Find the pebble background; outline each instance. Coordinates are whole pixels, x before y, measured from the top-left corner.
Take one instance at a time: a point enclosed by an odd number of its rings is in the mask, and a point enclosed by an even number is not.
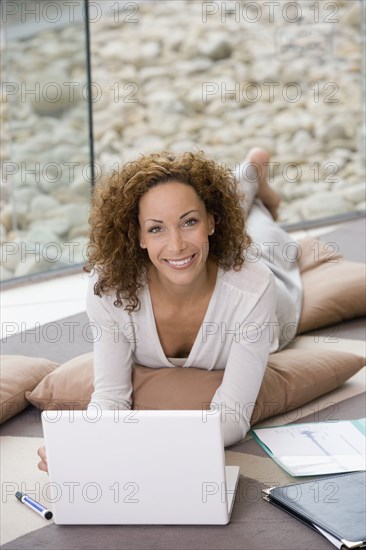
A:
[[[365,183],[361,105],[362,83],[361,2],[357,0],[278,2],[209,2],[169,0],[155,3],[115,2],[101,13],[95,5],[91,12],[91,35],[95,156],[97,176],[105,175],[140,154],[165,149],[179,152],[201,149],[209,156],[231,168],[243,161],[248,150],[255,145],[266,148],[271,152],[270,179],[283,198],[279,222],[295,222],[365,209]],[[1,122],[3,129],[0,227],[2,280],[82,262],[87,242],[91,174],[87,138],[87,92],[85,76],[85,43],[83,23],[74,22],[59,29],[50,29],[5,45],[7,86],[2,85]]]

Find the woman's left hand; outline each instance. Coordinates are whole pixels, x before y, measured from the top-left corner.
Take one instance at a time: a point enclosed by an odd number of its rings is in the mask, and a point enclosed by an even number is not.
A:
[[[44,446],[42,447],[40,447],[37,451],[38,456],[42,459],[41,460],[38,464],[38,467],[39,469],[48,473],[48,467],[47,463],[46,450]]]

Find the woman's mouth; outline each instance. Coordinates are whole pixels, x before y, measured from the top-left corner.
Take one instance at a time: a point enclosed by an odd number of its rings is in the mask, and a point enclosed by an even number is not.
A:
[[[190,266],[193,262],[197,254],[194,254],[190,256],[179,260],[170,260],[166,259],[164,260],[168,265],[174,269],[184,269]]]

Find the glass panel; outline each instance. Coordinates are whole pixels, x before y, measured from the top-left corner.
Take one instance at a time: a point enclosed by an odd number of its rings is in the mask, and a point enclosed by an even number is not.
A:
[[[89,144],[88,109],[84,7],[82,2],[13,1],[7,0],[2,3],[3,42],[2,71],[2,114],[3,140],[1,153],[2,167],[2,192],[1,227],[2,250],[1,259],[1,280],[26,277],[33,274],[76,265],[83,261],[88,231],[87,221],[90,200],[91,166]]]
[[[361,100],[362,3],[358,0],[316,1],[258,1],[206,2],[205,1],[103,2],[103,10],[93,7],[91,19],[93,80],[99,84],[104,94],[94,105],[94,128],[96,160],[101,172],[108,173],[123,162],[135,158],[140,154],[167,148],[177,151],[203,149],[207,155],[234,168],[252,146],[266,147],[271,153],[270,178],[283,199],[279,222],[303,222],[351,213],[365,208],[364,173],[364,151],[362,147]]]

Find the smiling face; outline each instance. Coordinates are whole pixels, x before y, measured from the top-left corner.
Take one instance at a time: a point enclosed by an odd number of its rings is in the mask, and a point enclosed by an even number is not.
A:
[[[208,236],[214,232],[214,217],[207,213],[205,205],[192,186],[179,182],[173,181],[160,184],[150,189],[142,196],[139,205],[140,245],[146,249],[160,281],[164,284],[187,285],[193,284],[199,276],[204,274],[209,247],[208,242]]]

